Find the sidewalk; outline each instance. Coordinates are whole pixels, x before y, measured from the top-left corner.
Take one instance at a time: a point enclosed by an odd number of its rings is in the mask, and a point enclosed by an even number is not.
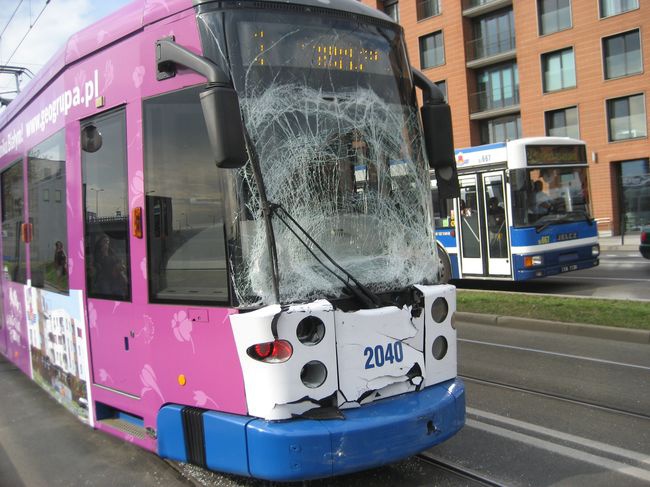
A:
[[[599,236],[599,243],[601,251],[624,251],[639,252],[640,238],[640,233],[635,233],[631,234],[626,234],[622,240],[621,235],[615,236],[606,236],[608,237]]]

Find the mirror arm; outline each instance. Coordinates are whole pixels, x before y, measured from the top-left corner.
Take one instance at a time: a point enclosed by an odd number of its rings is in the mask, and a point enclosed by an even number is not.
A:
[[[414,83],[416,87],[422,90],[423,94],[423,103],[426,105],[433,105],[446,104],[443,93],[438,86],[434,83],[420,71],[412,67],[411,68]]]
[[[156,62],[158,71],[157,76],[158,80],[166,79],[175,76],[175,65],[183,66],[207,78],[209,86],[230,86],[230,80],[226,73],[217,65],[208,59],[190,51],[176,43],[173,38],[161,38],[156,41]]]

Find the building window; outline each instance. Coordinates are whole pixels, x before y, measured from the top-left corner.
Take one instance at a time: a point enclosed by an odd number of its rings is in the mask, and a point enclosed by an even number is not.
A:
[[[416,8],[417,16],[418,21],[440,14],[440,0],[417,0]]]
[[[55,194],[59,192],[65,200],[65,184],[66,148],[64,131],[62,130],[30,150],[28,157],[28,179],[29,215],[32,226],[32,238],[30,245],[31,282],[34,287],[44,288],[51,291],[68,293],[67,228],[66,207],[50,200],[44,201],[41,197],[45,189]]]
[[[477,85],[478,91],[472,98],[472,112],[478,112],[505,108],[517,105],[519,104],[519,83],[517,66],[514,62],[482,70],[477,73]]]
[[[645,100],[643,94],[629,96],[607,100],[607,112],[609,136],[609,141],[614,141],[638,138],[643,137],[647,137],[647,131],[645,105]]]
[[[540,35],[545,35],[571,28],[572,24],[571,13],[571,4],[570,0],[538,0],[539,24],[539,29]]]
[[[546,135],[551,136],[579,138],[578,110],[576,106],[567,108],[545,112],[546,130]]]
[[[447,84],[445,80],[440,81],[434,83],[441,91],[443,95],[445,102],[449,103],[448,102],[447,91]]]
[[[487,144],[500,142],[504,142],[508,140],[513,140],[521,137],[521,119],[519,114],[481,121],[480,126],[481,144]]]
[[[438,66],[444,64],[445,60],[443,37],[442,31],[438,31],[426,36],[420,37],[419,41],[420,49],[420,60],[421,68],[424,69]]]
[[[639,29],[609,37],[603,38],[603,49],[605,72],[605,79],[608,79],[632,75],[642,72],[642,63]]]
[[[600,14],[601,18],[603,18],[615,15],[639,8],[639,0],[600,0]]]
[[[126,116],[124,108],[83,121],[81,134],[94,130],[102,135],[102,143],[99,148],[87,147],[82,152],[82,162],[84,195],[86,272],[88,296],[95,298],[125,301],[130,299],[130,265],[128,207],[127,149],[126,142]]]
[[[543,87],[545,93],[565,89],[576,87],[575,65],[573,48],[568,48],[542,55]]]
[[[512,8],[489,14],[474,21],[474,39],[469,43],[468,56],[470,60],[479,59],[496,55],[515,49],[515,37],[514,18]]]
[[[388,0],[384,2],[383,10],[385,14],[392,18],[395,22],[399,22],[399,5],[397,1],[388,1]]]

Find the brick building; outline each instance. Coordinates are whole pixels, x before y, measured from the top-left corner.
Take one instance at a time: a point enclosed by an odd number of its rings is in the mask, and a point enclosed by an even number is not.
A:
[[[404,28],[411,62],[446,91],[453,115],[455,147],[467,147],[521,137],[552,135],[577,137],[586,141],[589,155],[592,210],[602,233],[619,234],[624,224],[626,233],[637,231],[642,224],[650,224],[650,144],[648,138],[648,122],[650,82],[650,1],[643,0],[361,0],[366,4],[379,8],[398,21]]]

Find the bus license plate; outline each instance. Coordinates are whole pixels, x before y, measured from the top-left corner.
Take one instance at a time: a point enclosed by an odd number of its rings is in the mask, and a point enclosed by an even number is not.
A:
[[[578,265],[571,265],[567,266],[561,266],[560,272],[564,273],[565,272],[573,271],[578,269]]]

